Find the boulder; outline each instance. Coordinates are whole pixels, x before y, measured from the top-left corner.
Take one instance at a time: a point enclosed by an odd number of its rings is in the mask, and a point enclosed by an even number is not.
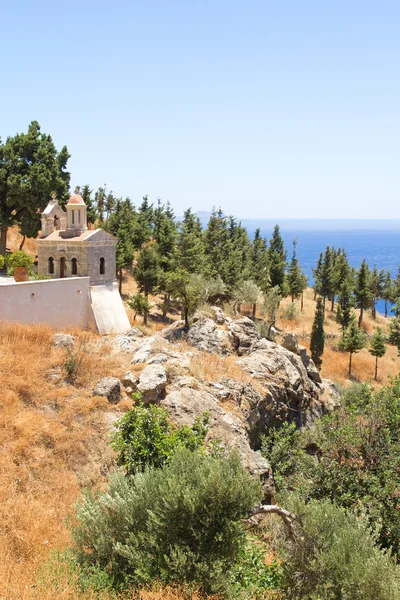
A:
[[[158,335],[154,335],[140,341],[134,346],[135,352],[131,361],[131,364],[138,364],[147,362],[150,357],[153,353],[159,353],[164,346],[168,345],[168,341],[167,341]]]
[[[318,384],[310,379],[301,358],[276,343],[263,339],[254,346],[254,351],[247,356],[238,360],[238,364],[256,380],[261,388],[262,401],[252,411],[253,421],[258,410],[259,420],[252,425],[258,430],[252,434],[256,437],[268,430],[268,428],[282,421],[294,422],[299,427],[309,424],[315,417],[315,410],[322,413],[325,409],[324,401],[321,397],[322,391]]]
[[[195,421],[196,417],[201,417],[206,411],[210,420],[208,439],[219,441],[226,447],[236,449],[239,453],[245,466],[249,471],[262,479],[265,497],[265,501],[270,502],[274,494],[274,487],[271,468],[268,462],[262,455],[251,448],[245,425],[240,417],[225,411],[213,395],[204,390],[187,387],[172,391],[161,401],[161,405],[165,407],[172,421],[177,424],[191,426]]]
[[[136,389],[138,382],[139,381],[137,376],[133,373],[131,371],[127,371],[124,375],[121,381],[122,385],[126,388],[131,388],[132,392]]]
[[[74,346],[75,341],[73,336],[69,334],[62,333],[58,333],[53,336],[52,340],[52,344],[54,347],[61,348],[70,348]]]
[[[140,391],[142,395],[143,401],[148,403],[153,402],[157,402],[164,391],[167,384],[167,374],[164,368],[161,364],[152,364],[147,366],[141,373],[139,377],[139,383],[137,387],[138,391]]]
[[[157,353],[147,361],[149,365],[150,364],[160,364],[168,361],[171,357],[166,354],[162,353]]]
[[[211,309],[210,310],[213,314],[213,318],[216,323],[222,326],[225,322],[225,316],[221,308],[217,306],[213,306],[209,308]]]
[[[93,396],[102,396],[107,397],[108,401],[113,404],[117,404],[119,402],[121,394],[120,380],[115,377],[103,377],[97,384],[93,391]]]
[[[322,379],[318,370],[314,362],[311,358],[307,350],[304,346],[298,346],[298,353],[300,357],[310,379],[317,383],[322,383]]]
[[[188,342],[200,350],[211,353],[230,354],[229,343],[229,338],[226,331],[218,328],[215,322],[211,319],[205,317],[201,317],[189,329],[187,337]]]
[[[132,327],[126,334],[122,335],[116,337],[114,342],[117,347],[124,350],[132,350],[137,343],[137,341],[144,337],[143,333],[136,327]]]
[[[249,353],[252,347],[260,338],[256,327],[253,321],[248,316],[231,322],[228,325],[229,334],[232,340],[232,344],[235,351],[241,356],[247,353]]]
[[[184,327],[185,323],[182,319],[173,323],[169,326],[160,331],[160,336],[169,341],[174,341],[182,338],[185,332]]]
[[[299,354],[299,347],[297,337],[294,333],[288,332],[283,336],[282,345],[284,348],[295,354]]]

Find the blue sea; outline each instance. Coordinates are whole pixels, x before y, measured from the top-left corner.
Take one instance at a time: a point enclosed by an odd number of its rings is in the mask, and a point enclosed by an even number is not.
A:
[[[396,277],[400,263],[400,219],[358,220],[339,220],[323,219],[309,220],[279,219],[275,220],[259,219],[241,219],[242,224],[247,230],[252,239],[256,228],[260,228],[261,234],[270,240],[275,223],[279,226],[290,259],[293,241],[297,242],[297,255],[301,265],[309,280],[309,285],[313,284],[312,269],[316,265],[319,255],[328,246],[345,249],[350,265],[358,268],[365,257],[371,270],[375,264],[378,270],[383,269],[388,270]],[[199,213],[202,222],[207,222],[206,213]],[[383,301],[377,304],[378,311],[383,312]]]

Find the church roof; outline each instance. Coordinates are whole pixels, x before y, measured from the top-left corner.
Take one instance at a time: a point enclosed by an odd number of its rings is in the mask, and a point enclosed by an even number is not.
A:
[[[67,205],[85,205],[82,196],[77,193],[73,193],[75,194],[72,194],[68,201]]]
[[[39,242],[52,242],[57,241],[67,243],[73,242],[90,241],[108,241],[113,240],[117,241],[116,237],[102,229],[97,229],[93,230],[87,230],[79,234],[72,237],[65,237],[65,231],[59,230],[54,231],[49,235],[45,238],[37,241]]]

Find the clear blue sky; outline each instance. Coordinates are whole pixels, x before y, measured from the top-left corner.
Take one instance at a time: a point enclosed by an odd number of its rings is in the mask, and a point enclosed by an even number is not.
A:
[[[152,201],[169,199],[178,215],[189,205],[195,210],[209,210],[214,204],[240,217],[301,218],[379,217],[400,218],[400,2],[396,0],[266,0],[262,1],[210,0],[74,1],[64,2],[23,0],[2,3],[0,47],[2,59],[0,93],[0,134],[3,139],[25,129],[36,118],[45,132],[51,134],[58,148],[66,144],[70,152],[71,186],[88,183],[95,188],[105,183],[118,195],[129,196],[137,204],[145,193]]]

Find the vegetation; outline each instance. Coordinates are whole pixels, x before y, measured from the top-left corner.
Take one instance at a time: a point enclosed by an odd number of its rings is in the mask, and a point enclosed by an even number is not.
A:
[[[24,267],[29,268],[33,266],[33,261],[32,257],[23,251],[19,250],[11,254],[7,257],[7,264],[10,269],[13,270],[17,267]]]
[[[90,574],[98,579],[100,574],[113,588],[122,589],[147,584],[153,581],[196,583],[206,592],[228,592],[232,577],[232,571],[245,545],[246,537],[241,520],[261,498],[261,486],[244,470],[238,457],[217,458],[183,450],[178,452],[160,469],[150,468],[130,479],[116,473],[111,476],[108,490],[98,495],[87,494],[77,508],[76,524],[73,528],[76,556],[90,583]]]
[[[349,352],[349,363],[348,374],[350,378],[352,374],[352,358],[353,354],[364,348],[366,345],[366,335],[359,329],[353,321],[350,325],[349,329],[344,335],[343,339],[339,343],[339,349],[346,352]]]
[[[311,334],[311,341],[310,345],[311,355],[312,359],[317,367],[320,368],[322,364],[322,357],[324,350],[325,337],[324,334],[324,314],[325,314],[323,302],[321,298],[318,298],[317,302],[316,311]]]
[[[378,376],[378,359],[383,357],[385,354],[387,349],[386,344],[386,338],[382,330],[383,329],[378,328],[376,332],[373,336],[370,342],[370,346],[369,350],[370,354],[376,358],[374,379],[377,380]]]

